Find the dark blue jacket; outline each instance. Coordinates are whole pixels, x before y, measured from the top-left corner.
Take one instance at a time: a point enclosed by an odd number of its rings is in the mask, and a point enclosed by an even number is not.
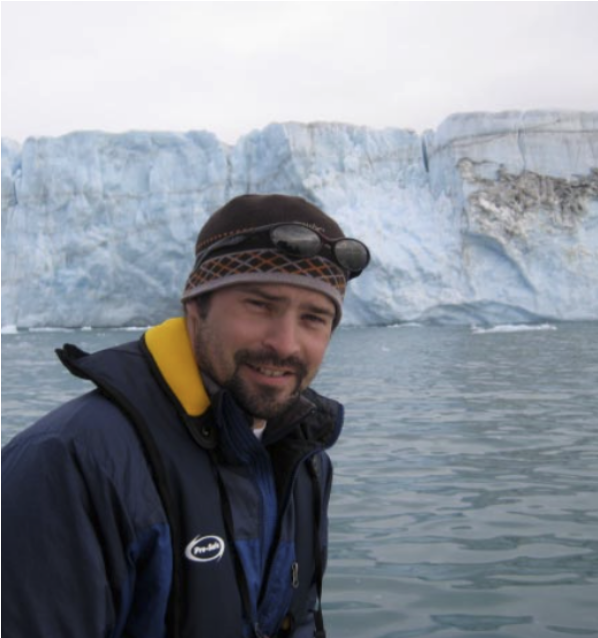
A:
[[[69,345],[58,354],[72,372],[95,382],[97,389],[58,408],[10,442],[3,450],[2,475],[3,539],[3,634],[12,638],[60,637],[221,638],[261,635],[313,636],[318,574],[322,572],[326,553],[326,513],[332,472],[325,449],[334,443],[342,425],[342,407],[310,391],[280,421],[269,423],[262,443],[254,437],[247,419],[228,393],[220,390],[208,398],[195,365],[182,320],[173,320],[147,332],[140,341],[88,355]]]

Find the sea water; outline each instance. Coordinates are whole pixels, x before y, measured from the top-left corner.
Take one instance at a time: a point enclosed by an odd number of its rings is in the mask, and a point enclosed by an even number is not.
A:
[[[331,453],[336,468],[330,513],[330,551],[324,587],[325,617],[330,638],[541,638],[598,635],[598,323],[572,323],[527,327],[505,326],[487,330],[453,327],[340,328],[335,335],[315,388],[346,404],[346,424],[341,438]],[[61,331],[2,334],[2,443],[43,413],[89,387],[62,369],[51,351],[68,341],[90,351],[137,338],[141,331]]]

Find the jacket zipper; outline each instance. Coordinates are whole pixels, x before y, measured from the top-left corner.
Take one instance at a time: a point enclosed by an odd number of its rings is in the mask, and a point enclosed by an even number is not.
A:
[[[279,544],[282,522],[289,504],[294,485],[300,466],[317,453],[322,451],[322,448],[318,448],[309,452],[305,455],[297,462],[293,471],[287,492],[284,496],[283,502],[277,522],[275,535],[268,556],[260,593],[258,597],[257,606],[258,611],[263,601],[266,592],[275,551]],[[291,567],[291,583],[294,590],[298,585],[298,581],[299,565],[295,560]]]

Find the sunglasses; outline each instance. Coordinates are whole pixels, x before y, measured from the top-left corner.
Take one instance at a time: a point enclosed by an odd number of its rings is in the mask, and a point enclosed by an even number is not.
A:
[[[298,223],[284,223],[267,225],[253,229],[249,232],[222,239],[216,242],[198,254],[195,263],[195,269],[212,254],[220,249],[244,243],[260,235],[267,235],[271,246],[281,252],[294,258],[308,258],[323,254],[326,246],[336,262],[352,278],[358,276],[367,266],[370,260],[370,251],[362,241],[350,238],[330,239],[313,229]]]

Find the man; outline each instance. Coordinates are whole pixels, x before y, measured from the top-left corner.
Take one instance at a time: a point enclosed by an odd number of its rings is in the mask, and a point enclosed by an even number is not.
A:
[[[327,510],[332,470],[325,450],[336,441],[342,426],[342,406],[309,389],[340,317],[346,282],[367,267],[370,252],[361,241],[347,239],[334,221],[304,199],[279,195],[247,195],[235,198],[211,216],[198,236],[195,264],[183,294],[185,315],[148,330],[139,341],[89,355],[68,344],[57,353],[70,372],[95,383],[97,389],[58,408],[15,438],[3,449],[3,630],[12,638],[126,637],[131,638],[229,638],[275,636],[324,636],[320,599],[327,544]]]

